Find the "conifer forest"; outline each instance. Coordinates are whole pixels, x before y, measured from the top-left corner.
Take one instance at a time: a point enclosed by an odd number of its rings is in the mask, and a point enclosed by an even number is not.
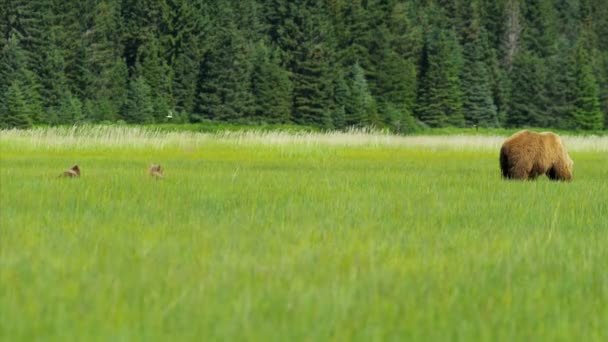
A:
[[[83,123],[180,123],[215,122],[296,124],[326,129],[375,126],[406,133],[421,127],[546,127],[573,130],[600,130],[608,127],[608,0],[193,0],[0,0],[0,128]]]

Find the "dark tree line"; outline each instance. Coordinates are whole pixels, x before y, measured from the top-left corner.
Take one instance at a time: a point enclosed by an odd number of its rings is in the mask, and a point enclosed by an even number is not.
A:
[[[0,127],[28,127],[34,124],[71,124],[81,122],[102,122],[153,123],[166,121],[169,112],[176,122],[199,122],[207,120],[248,123],[292,123],[333,129],[373,125],[404,133],[422,125],[433,127],[507,127],[530,126],[593,130],[608,127],[608,0],[213,0],[0,0]]]

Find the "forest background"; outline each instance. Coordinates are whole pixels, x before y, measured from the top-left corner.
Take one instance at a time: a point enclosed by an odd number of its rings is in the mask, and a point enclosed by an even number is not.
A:
[[[405,134],[421,127],[549,127],[572,130],[601,130],[608,126],[608,0],[431,0],[409,1],[387,0],[235,0],[198,1],[178,0],[0,0],[0,128],[87,123],[182,123],[211,122],[293,124],[326,129],[374,126]]]

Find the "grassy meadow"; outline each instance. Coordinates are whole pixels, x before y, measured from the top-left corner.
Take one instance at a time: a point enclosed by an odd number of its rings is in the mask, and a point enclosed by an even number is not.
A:
[[[59,341],[251,340],[268,341],[306,340],[523,341],[556,340],[608,341],[608,137],[564,136],[574,163],[573,183],[549,182],[545,177],[533,182],[503,181],[498,170],[498,148],[506,136],[393,136],[371,132],[323,133],[235,132],[231,133],[157,132],[134,128],[92,127],[0,132],[0,341],[54,340]],[[166,170],[166,178],[156,182],[145,173],[151,163],[161,163]],[[58,179],[59,173],[77,162],[83,173],[80,179]]]

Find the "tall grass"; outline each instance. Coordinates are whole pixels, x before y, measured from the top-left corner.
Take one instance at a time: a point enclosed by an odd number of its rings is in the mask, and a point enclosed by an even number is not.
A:
[[[496,148],[504,137],[399,137],[371,132],[286,134],[282,133],[170,133],[136,129],[66,128],[25,131],[2,131],[0,141],[0,339],[9,341],[32,340],[321,340],[564,340],[605,341],[608,337],[608,248],[608,159],[606,138],[564,137],[575,163],[575,181],[566,183],[548,181],[518,182],[500,180]],[[60,170],[78,161],[84,176],[74,180],[57,178]],[[157,182],[146,175],[146,167],[156,161],[166,168],[166,179]]]
[[[217,143],[239,146],[263,145],[338,146],[371,146],[429,148],[472,149],[497,150],[508,135],[426,135],[400,136],[368,129],[355,129],[345,132],[301,132],[252,130],[232,131],[219,131],[214,133],[184,132],[174,132],[140,126],[73,126],[71,127],[57,127],[26,130],[8,130],[0,131],[0,140],[5,145],[10,144],[23,148],[45,149],[68,148],[76,150],[102,147],[160,149],[175,147],[186,148],[198,148]],[[579,151],[608,151],[608,136],[575,136],[564,135],[563,139],[570,150]]]

